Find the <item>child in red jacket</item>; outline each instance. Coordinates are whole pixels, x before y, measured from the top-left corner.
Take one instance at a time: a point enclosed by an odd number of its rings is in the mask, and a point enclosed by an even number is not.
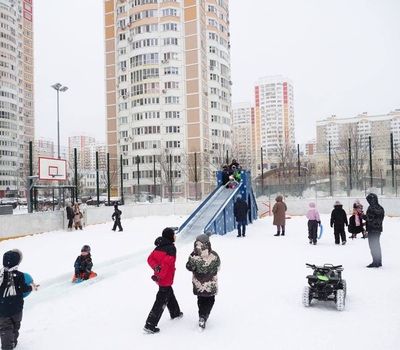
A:
[[[154,273],[151,277],[159,286],[159,290],[156,296],[156,299],[147,319],[144,327],[144,331],[151,334],[160,332],[160,329],[156,327],[163,313],[165,306],[168,308],[171,318],[171,319],[180,318],[183,316],[173,291],[172,286],[174,279],[176,255],[176,248],[174,244],[176,238],[175,233],[171,228],[167,227],[162,231],[162,237],[158,237],[155,241],[156,248],[153,251],[148,257],[147,261]]]

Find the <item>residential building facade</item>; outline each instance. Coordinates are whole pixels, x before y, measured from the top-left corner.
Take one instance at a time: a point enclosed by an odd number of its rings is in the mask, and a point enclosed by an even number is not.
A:
[[[257,157],[257,172],[261,173],[260,165],[261,163],[261,148],[262,150],[263,163],[273,163],[278,166],[286,158],[291,157],[295,146],[294,98],[293,85],[292,81],[286,77],[282,76],[268,76],[259,79],[255,84],[255,123],[254,125],[255,145]]]
[[[34,141],[34,130],[35,126],[34,111],[34,57],[32,0],[0,0],[0,26],[1,30],[0,43],[0,197],[11,196],[25,196],[27,191],[26,186],[29,169],[29,143]]]
[[[243,169],[251,170],[252,174],[256,173],[256,149],[254,141],[255,137],[254,132],[254,106],[249,102],[244,102],[242,103],[234,103],[232,109],[232,128],[233,156],[239,163]]]
[[[105,33],[107,148],[111,161],[119,163],[122,156],[123,174],[123,186],[125,194],[139,194],[142,190],[164,196],[192,196],[193,186],[185,187],[184,182],[194,183],[197,179],[202,194],[209,193],[215,183],[214,172],[220,169],[224,156],[231,148],[231,95],[229,21],[228,1],[194,0],[140,0],[126,1],[104,0]],[[193,171],[195,155],[198,163],[196,175]]]

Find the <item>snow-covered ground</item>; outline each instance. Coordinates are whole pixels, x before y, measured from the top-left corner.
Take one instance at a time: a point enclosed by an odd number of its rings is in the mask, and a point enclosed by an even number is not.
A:
[[[311,350],[329,349],[400,350],[400,281],[398,277],[400,266],[400,218],[385,218],[382,238],[383,268],[371,269],[364,267],[372,261],[367,241],[359,238],[343,246],[335,246],[328,215],[321,215],[325,228],[323,236],[316,246],[309,245],[307,237],[307,219],[303,216],[287,219],[287,237],[274,237],[275,231],[271,217],[258,220],[248,227],[247,238],[236,238],[236,231],[223,236],[211,236],[212,247],[220,256],[222,264],[219,276],[219,292],[205,331],[199,334],[196,298],[192,293],[191,274],[184,267],[193,246],[193,240],[201,232],[195,232],[189,237],[178,237],[176,245],[178,250],[174,291],[185,317],[171,321],[167,309],[159,322],[161,333],[153,335],[144,334],[143,327],[156,295],[157,286],[150,278],[152,272],[145,261],[154,247],[153,242],[165,226],[179,226],[187,218],[179,216],[164,216],[128,219],[122,221],[124,232],[111,232],[112,223],[90,226],[81,231],[67,232],[57,231],[0,242],[0,254],[15,247],[23,251],[24,257],[19,270],[30,273],[41,286],[40,290],[25,299],[24,317],[18,346],[18,350],[69,349],[104,350],[158,349],[190,350],[217,349],[221,350],[266,349]],[[314,302],[310,308],[305,308],[301,301],[302,290],[311,271],[305,267],[305,262],[317,264],[330,263],[343,265],[348,288],[345,311],[337,311],[333,302]],[[91,245],[95,271],[100,275],[96,278],[78,285],[71,284],[74,262],[84,244]]]

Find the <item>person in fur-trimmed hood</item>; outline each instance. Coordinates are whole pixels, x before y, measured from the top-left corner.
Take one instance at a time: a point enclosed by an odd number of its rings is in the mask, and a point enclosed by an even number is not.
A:
[[[32,291],[37,291],[39,285],[37,285],[33,282],[29,285],[26,284],[24,274],[17,269],[22,260],[22,254],[20,250],[15,249],[5,252],[3,258],[3,268],[0,269],[0,326],[1,348],[3,350],[10,350],[16,347],[22,320],[24,303],[23,294]]]
[[[383,230],[383,222],[385,214],[384,208],[379,204],[377,194],[371,193],[367,195],[366,199],[369,204],[368,208],[365,215],[363,217],[366,221],[366,229],[368,233],[368,240],[371,253],[373,260],[371,264],[367,265],[368,268],[378,268],[382,266],[382,255],[380,243],[380,237]]]
[[[208,231],[206,234],[202,234],[197,237],[194,243],[194,250],[189,256],[186,268],[193,273],[192,281],[193,287],[193,292],[197,297],[199,321],[199,327],[205,328],[206,322],[215,303],[215,296],[218,292],[218,285],[217,274],[220,269],[221,262],[217,253],[212,250],[209,238],[212,232]]]
[[[277,233],[273,236],[280,236],[281,234],[281,229],[282,231],[282,236],[285,236],[285,230],[286,216],[287,206],[285,202],[283,201],[283,197],[279,194],[275,199],[276,203],[274,205],[272,209],[273,217],[273,225],[277,226]]]
[[[168,226],[162,232],[162,236],[157,238],[155,242],[156,247],[149,256],[147,261],[153,272],[151,278],[159,287],[156,299],[146,321],[143,331],[152,334],[157,333],[161,330],[157,326],[166,306],[169,311],[171,319],[181,318],[183,314],[176,299],[172,286],[174,281],[176,256],[176,248],[174,244],[176,237],[174,230]]]

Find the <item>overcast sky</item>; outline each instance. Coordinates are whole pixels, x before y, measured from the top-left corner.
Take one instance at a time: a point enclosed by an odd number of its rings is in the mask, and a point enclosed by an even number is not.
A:
[[[400,107],[400,27],[399,22],[400,2],[396,0],[302,0],[254,0],[248,1],[230,0],[231,49],[233,102],[253,101],[254,83],[258,78],[271,75],[283,75],[289,77],[294,83],[296,142],[303,143],[315,136],[315,122],[334,114],[338,117],[352,117],[363,112],[373,115],[384,114]],[[56,91],[49,87],[57,81],[69,87],[68,91],[60,94],[60,131],[62,145],[67,145],[67,137],[74,132],[86,133],[101,141],[105,140],[104,48],[103,35],[103,0],[42,0],[34,2],[35,42],[36,136],[57,139]]]

